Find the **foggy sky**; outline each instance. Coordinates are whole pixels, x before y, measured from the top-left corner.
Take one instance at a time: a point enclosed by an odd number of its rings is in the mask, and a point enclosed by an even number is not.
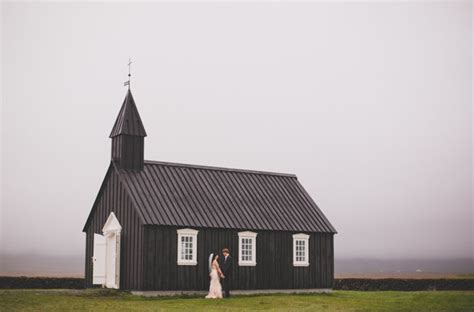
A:
[[[85,247],[83,227],[108,166],[111,148],[108,136],[124,98],[128,56],[132,57],[132,91],[148,135],[145,141],[145,159],[294,173],[339,232],[334,240],[337,257],[473,257],[472,168],[472,50],[471,3],[466,1],[438,3],[268,3],[185,4],[157,3],[135,4],[58,4],[4,3],[2,10],[2,152],[1,251],[9,253],[35,252],[57,254],[83,254]]]

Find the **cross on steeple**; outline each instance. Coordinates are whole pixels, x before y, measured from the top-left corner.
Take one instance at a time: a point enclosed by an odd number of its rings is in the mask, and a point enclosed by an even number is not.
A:
[[[128,73],[128,81],[124,82],[124,86],[128,86],[130,90],[130,80],[131,74],[130,70],[132,62],[130,57],[129,60],[129,61],[127,65],[128,65],[129,72]]]

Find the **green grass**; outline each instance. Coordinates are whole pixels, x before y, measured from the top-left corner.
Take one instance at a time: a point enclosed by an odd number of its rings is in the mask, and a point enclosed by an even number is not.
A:
[[[375,292],[335,291],[329,294],[275,295],[253,296],[237,296],[230,299],[212,300],[194,297],[188,298],[171,297],[167,298],[147,298],[132,295],[126,292],[95,289],[97,290],[66,291],[50,290],[0,290],[0,311],[67,311],[71,310],[92,311],[242,311],[250,310],[265,311],[474,311],[474,291],[430,291],[408,292],[386,291]]]

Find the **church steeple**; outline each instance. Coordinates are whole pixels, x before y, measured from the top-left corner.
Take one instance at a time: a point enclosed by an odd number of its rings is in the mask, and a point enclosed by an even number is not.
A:
[[[111,132],[110,137],[112,140],[112,160],[116,162],[121,168],[135,170],[140,170],[143,168],[144,158],[144,137],[147,135],[136,106],[130,89],[128,89],[127,94]]]

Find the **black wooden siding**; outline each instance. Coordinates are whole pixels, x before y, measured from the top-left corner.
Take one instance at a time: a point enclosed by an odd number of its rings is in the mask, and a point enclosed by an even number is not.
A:
[[[85,274],[85,279],[86,287],[92,287],[92,263],[91,258],[93,254],[93,239],[94,233],[102,234],[102,229],[111,212],[115,214],[122,227],[121,238],[120,281],[120,289],[141,289],[143,284],[143,248],[144,230],[136,210],[132,205],[131,201],[119,179],[119,178],[111,163],[105,179],[93,208],[92,213],[84,229],[86,233]]]
[[[144,250],[146,251],[144,261],[144,290],[207,290],[209,286],[208,267],[208,257],[211,252],[219,252],[224,247],[228,247],[234,259],[234,269],[232,279],[232,289],[290,289],[313,288],[332,288],[334,269],[333,234],[329,233],[310,233],[309,245],[310,249],[310,267],[293,267],[293,232],[265,231],[257,231],[257,263],[256,267],[238,266],[238,230],[199,228],[197,250],[198,262],[197,266],[177,266],[177,227],[155,226],[145,226]]]
[[[240,230],[234,229],[191,227],[199,230],[198,239],[198,266],[177,266],[177,229],[186,227],[147,225],[140,209],[136,209],[138,201],[146,199],[147,195],[137,191],[134,184],[127,180],[134,171],[117,169],[112,162],[84,228],[86,235],[86,263],[85,267],[86,287],[92,287],[92,271],[91,258],[93,254],[93,233],[102,234],[102,228],[111,212],[115,213],[122,226],[121,257],[121,274],[120,285],[121,289],[145,290],[206,290],[209,285],[207,262],[210,252],[218,252],[224,247],[230,248],[234,258],[234,275],[232,281],[232,289],[282,289],[315,288],[331,288],[334,270],[333,233],[298,231],[276,231],[248,229],[258,233],[257,240],[257,267],[238,267],[238,234]],[[293,267],[293,243],[292,234],[303,232],[310,234],[310,267]]]

